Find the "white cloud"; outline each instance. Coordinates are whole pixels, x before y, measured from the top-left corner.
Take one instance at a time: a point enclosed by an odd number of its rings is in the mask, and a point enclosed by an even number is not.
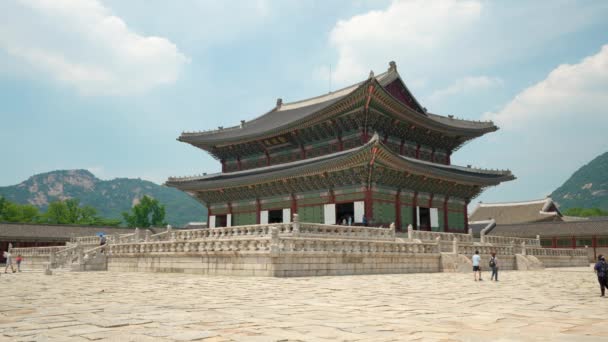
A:
[[[571,65],[567,64],[561,65],[555,69],[542,81],[526,89],[519,94],[501,110],[495,113],[486,113],[484,117],[495,121],[500,125],[506,128],[519,130],[527,128],[531,125],[552,125],[557,122],[569,119],[586,120],[593,121],[597,120],[606,121],[605,111],[608,105],[608,45],[604,45],[598,53],[588,57],[577,64]]]
[[[432,103],[437,102],[447,97],[479,91],[498,87],[503,85],[503,80],[497,77],[479,76],[470,76],[463,78],[456,81],[447,87],[436,91],[431,94],[428,99]]]
[[[449,0],[416,0],[412,1],[393,1],[387,9],[374,11],[352,17],[346,20],[339,20],[330,34],[330,45],[336,49],[338,54],[338,62],[332,73],[332,78],[339,82],[344,83],[360,80],[362,75],[366,75],[370,67],[380,65],[384,68],[389,60],[400,56],[399,61],[415,61],[407,56],[419,58],[432,52],[452,39],[478,19],[482,9],[481,2],[476,0],[463,1]],[[385,61],[377,61],[378,56],[384,56]]]
[[[484,164],[494,167],[510,167],[519,180],[502,185],[485,193],[483,199],[495,200],[518,199],[523,200],[522,194],[531,193],[550,194],[545,189],[556,189],[576,170],[600,154],[608,151],[608,140],[606,136],[608,117],[605,112],[608,107],[608,45],[604,45],[598,53],[585,58],[577,64],[559,66],[549,73],[545,79],[522,91],[497,112],[484,114],[484,119],[493,120],[502,130],[483,139],[485,143],[478,142],[465,147],[458,157],[473,156]]]
[[[133,31],[122,19],[114,15],[97,0],[16,0],[0,4],[0,19],[3,23],[0,29],[0,48],[19,61],[23,72],[32,68],[48,75],[54,80],[74,87],[84,95],[120,95],[144,92],[154,87],[174,83],[177,79],[182,68],[189,61],[171,41],[161,37],[145,36]]]

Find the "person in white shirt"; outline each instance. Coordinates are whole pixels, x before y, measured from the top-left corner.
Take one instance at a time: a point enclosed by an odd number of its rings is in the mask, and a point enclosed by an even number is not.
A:
[[[472,258],[472,262],[474,275],[474,280],[477,281],[477,280],[482,281],[480,263],[481,257],[480,259],[479,251],[475,251],[475,253]]]

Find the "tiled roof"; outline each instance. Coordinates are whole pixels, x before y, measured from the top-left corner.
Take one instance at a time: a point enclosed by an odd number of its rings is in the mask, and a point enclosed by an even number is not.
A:
[[[589,236],[593,235],[602,236],[608,236],[608,219],[600,219],[596,220],[575,221],[565,222],[542,222],[522,224],[502,225],[498,225],[487,235],[526,237],[532,238],[539,234],[541,237],[584,236]]]
[[[511,224],[546,221],[561,221],[561,215],[553,202],[550,198],[545,198],[547,199],[523,202],[495,203],[480,203],[471,213],[468,220],[472,222],[479,221],[483,221],[491,219],[496,220],[497,224]]]
[[[126,234],[135,232],[133,228],[100,227],[90,226],[53,225],[35,224],[9,223],[0,223],[0,240],[22,239],[29,239],[42,241],[49,240],[56,241],[63,240],[68,241],[71,237],[86,236],[92,236],[99,232],[103,232],[107,234]]]
[[[310,173],[317,173],[324,170],[350,167],[355,164],[363,162],[368,163],[370,159],[360,158],[366,153],[370,153],[372,147],[379,147],[376,160],[396,165],[400,168],[414,174],[428,175],[440,179],[483,186],[495,185],[501,182],[515,179],[509,170],[488,170],[433,163],[403,156],[397,154],[382,144],[376,133],[373,138],[365,145],[351,149],[313,158],[253,169],[228,173],[219,173],[202,176],[177,178],[169,178],[166,184],[186,191],[191,190],[206,190],[240,186],[248,184],[304,175]]]
[[[212,145],[231,141],[235,139],[248,139],[280,128],[284,128],[308,118],[354,93],[369,80],[365,80],[330,93],[315,97],[289,103],[284,103],[278,100],[276,107],[264,114],[252,120],[245,122],[241,125],[213,130],[198,132],[183,132],[178,140],[194,144]],[[428,113],[419,114],[428,120],[437,124],[442,127],[447,127],[465,130],[479,130],[483,132],[496,131],[496,126],[491,122],[484,122],[465,120]],[[374,76],[375,80],[383,87],[398,79],[402,80],[395,67],[393,63],[387,72]],[[416,98],[412,96],[418,106]],[[406,88],[405,84],[401,81]]]

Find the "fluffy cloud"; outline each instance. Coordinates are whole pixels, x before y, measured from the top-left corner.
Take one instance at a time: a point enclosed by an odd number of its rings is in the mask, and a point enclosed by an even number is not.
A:
[[[608,45],[604,45],[598,53],[588,57],[577,64],[571,65],[567,64],[561,65],[555,69],[543,80],[521,92],[501,110],[495,113],[486,113],[484,117],[495,121],[500,125],[508,129],[522,130],[532,125],[550,125],[572,119],[585,121],[590,120],[606,120],[605,110],[608,105]]]
[[[54,80],[74,87],[85,95],[121,95],[143,92],[157,86],[175,83],[182,68],[189,61],[171,41],[161,37],[145,36],[133,31],[122,19],[112,14],[110,10],[96,0],[18,0],[3,2],[0,6],[0,19],[3,23],[0,29],[0,48],[6,51],[23,71],[33,69],[48,75]]]
[[[503,85],[503,80],[495,77],[481,76],[470,76],[463,78],[456,81],[447,87],[434,92],[427,98],[432,104],[442,100],[443,98],[461,94],[465,94],[493,88]]]
[[[459,154],[473,156],[487,166],[511,167],[519,180],[499,186],[484,195],[484,200],[524,199],[521,193],[535,193],[539,198],[549,194],[565,181],[574,171],[600,154],[608,151],[608,140],[606,134],[608,119],[605,112],[608,105],[608,45],[604,45],[598,53],[585,58],[577,64],[560,65],[550,72],[545,79],[520,92],[499,111],[484,114],[484,118],[495,122],[502,130],[483,139],[487,142],[468,145],[464,148],[468,153]]]
[[[331,77],[341,84],[358,80],[369,71],[370,66],[380,66],[377,57],[394,58],[396,53],[400,57],[399,62],[413,62],[422,56],[430,54],[437,49],[444,46],[455,37],[479,18],[482,8],[480,1],[474,0],[465,1],[447,0],[416,0],[412,1],[394,1],[384,10],[378,10],[359,15],[337,22],[330,35],[330,45],[336,49],[338,54],[338,61]],[[382,69],[386,67],[387,60],[381,62]],[[419,61],[415,64],[420,65]]]

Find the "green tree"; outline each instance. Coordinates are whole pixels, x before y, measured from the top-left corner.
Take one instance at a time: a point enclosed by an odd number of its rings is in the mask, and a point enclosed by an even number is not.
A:
[[[563,212],[564,215],[569,216],[587,217],[608,216],[608,211],[605,211],[599,208],[569,208]]]
[[[75,199],[69,199],[64,201],[55,201],[50,203],[46,213],[42,217],[40,221],[44,223],[55,224],[68,224],[89,225],[112,226],[118,226],[121,222],[121,220],[106,219],[98,216],[96,209],[90,206],[80,206],[79,200]]]
[[[125,212],[122,213],[125,223],[130,227],[139,227],[143,228],[163,226],[167,224],[164,220],[165,218],[165,206],[160,204],[158,200],[144,195],[140,202],[131,208],[131,213]]]
[[[0,197],[0,221],[5,222],[17,222],[28,223],[37,221],[40,215],[38,208],[32,205],[28,204],[22,205],[11,202],[7,200],[3,197]]]

